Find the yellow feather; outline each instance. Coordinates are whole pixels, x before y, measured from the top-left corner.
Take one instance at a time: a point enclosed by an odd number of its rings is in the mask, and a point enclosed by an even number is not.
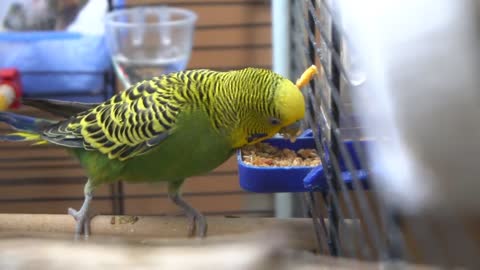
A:
[[[34,134],[26,132],[17,132],[9,134],[12,135],[23,137],[25,141],[31,141],[40,140],[42,139],[40,135],[38,134]]]
[[[42,139],[40,135],[38,134],[34,134],[26,132],[14,132],[16,133],[11,133],[8,135],[18,136],[23,138],[23,141],[37,141],[33,143],[31,144],[33,145],[41,145],[46,144],[49,142],[47,141]]]
[[[43,145],[49,143],[46,141],[39,141],[34,143],[33,142],[32,146],[39,145]]]

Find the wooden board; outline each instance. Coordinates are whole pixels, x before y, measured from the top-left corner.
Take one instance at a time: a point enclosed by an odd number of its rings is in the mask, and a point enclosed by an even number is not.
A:
[[[194,38],[194,46],[188,68],[209,68],[221,70],[246,67],[246,66],[271,67],[271,22],[270,1],[176,1],[154,0],[129,0],[127,6],[152,5],[168,5],[188,9],[196,13],[198,17]]]

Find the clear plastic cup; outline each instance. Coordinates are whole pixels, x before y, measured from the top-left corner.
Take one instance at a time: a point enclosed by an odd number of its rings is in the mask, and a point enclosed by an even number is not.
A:
[[[117,75],[126,88],[139,81],[163,74],[184,70],[190,58],[192,49],[195,24],[198,16],[193,12],[186,9],[161,6],[156,7],[139,7],[114,11],[109,13],[106,18],[106,39]]]

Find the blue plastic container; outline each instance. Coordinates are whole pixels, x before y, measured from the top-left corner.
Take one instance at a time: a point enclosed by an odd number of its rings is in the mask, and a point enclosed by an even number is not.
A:
[[[99,101],[105,98],[105,73],[110,69],[110,58],[103,35],[87,35],[73,32],[51,31],[43,32],[0,32],[0,68],[17,68],[20,72],[24,95],[28,97],[47,97],[66,96],[73,100],[94,101]]]
[[[318,190],[320,191],[327,190],[329,185],[328,185],[326,177],[324,173],[323,166],[317,166],[306,175],[302,180],[305,188],[309,190]],[[359,154],[355,151],[354,142],[352,141],[345,141],[344,143],[346,147],[354,167],[356,176],[360,181],[363,188],[367,189],[369,188],[368,177],[368,173],[366,169],[361,167]],[[354,178],[351,172],[347,168],[343,158],[340,158],[340,169],[342,172],[342,178],[347,188],[352,188]],[[372,143],[371,141],[358,141],[361,149],[364,151],[368,151],[368,145]]]
[[[241,187],[245,190],[253,192],[265,193],[278,192],[300,192],[309,191],[304,187],[303,178],[315,167],[262,167],[254,166],[244,163],[242,157],[240,149],[237,153],[238,168]],[[302,148],[315,148],[315,144],[313,139],[311,136],[298,138],[295,143],[291,143],[291,142],[282,138],[273,138],[265,141],[265,142],[277,147],[291,149],[296,151]]]
[[[240,185],[246,191],[261,193],[290,192],[303,192],[315,190],[326,190],[328,186],[322,165],[314,167],[262,167],[254,166],[244,163],[240,149],[237,153],[237,157]],[[276,147],[292,149],[296,151],[302,148],[315,148],[315,143],[310,131],[297,139],[294,144],[289,141],[282,138],[274,138],[264,141]],[[356,172],[364,187],[368,188],[367,180],[368,176],[367,172],[360,167],[359,157],[354,150],[353,141],[346,141],[345,144],[352,157]],[[353,178],[350,172],[347,171],[344,163],[341,159],[340,166],[343,172],[342,175],[347,186],[351,186]],[[360,146],[366,147],[369,141],[362,141]]]

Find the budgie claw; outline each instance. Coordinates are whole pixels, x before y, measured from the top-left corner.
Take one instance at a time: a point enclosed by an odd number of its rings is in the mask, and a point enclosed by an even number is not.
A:
[[[169,196],[173,203],[180,207],[184,210],[186,215],[188,219],[188,234],[190,237],[194,236],[196,231],[196,236],[202,238],[206,236],[207,230],[207,222],[205,216],[200,213],[199,211],[192,207],[176,192],[170,192]]]
[[[91,220],[89,208],[91,200],[92,200],[92,194],[90,193],[86,193],[85,195],[84,202],[80,210],[76,210],[72,208],[68,208],[68,214],[72,216],[74,218],[76,222],[74,238],[76,240],[78,240],[83,233],[85,239],[87,239],[90,233],[90,220]]]
[[[87,212],[88,211],[82,211],[83,208],[78,211],[72,208],[68,208],[68,214],[75,218],[75,222],[76,220],[75,233],[75,240],[78,240],[81,235],[83,234],[85,238],[89,238],[88,237],[90,233],[90,218]]]
[[[186,214],[188,218],[188,233],[189,237],[193,237],[195,234],[195,230],[197,233],[197,237],[201,237],[202,238],[206,236],[207,229],[207,225],[206,218],[201,214],[197,211],[196,211],[192,213],[186,213]]]

